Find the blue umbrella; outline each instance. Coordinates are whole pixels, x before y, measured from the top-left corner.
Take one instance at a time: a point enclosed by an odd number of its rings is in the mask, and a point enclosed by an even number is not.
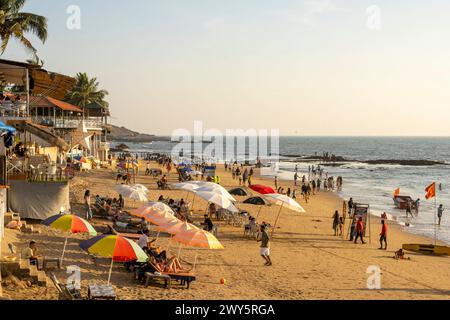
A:
[[[6,125],[4,122],[0,121],[0,131],[5,132],[5,131],[8,132],[15,133],[16,131],[16,129],[14,127]]]

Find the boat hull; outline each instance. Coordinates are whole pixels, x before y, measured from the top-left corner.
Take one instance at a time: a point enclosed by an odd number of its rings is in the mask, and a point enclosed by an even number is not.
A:
[[[446,246],[440,246],[429,244],[403,244],[402,248],[407,251],[416,252],[424,254],[435,255],[450,255],[450,247]]]

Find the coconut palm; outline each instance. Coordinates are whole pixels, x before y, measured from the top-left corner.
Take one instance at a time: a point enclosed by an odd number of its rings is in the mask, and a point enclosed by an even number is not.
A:
[[[76,76],[76,82],[74,86],[67,96],[66,99],[68,102],[79,107],[85,111],[90,108],[88,107],[94,105],[107,109],[109,105],[104,99],[109,94],[108,91],[99,89],[99,84],[96,78],[89,78],[86,73],[78,73]]]
[[[44,43],[47,38],[47,20],[45,17],[31,13],[27,13],[21,11],[27,0],[0,0],[0,40],[1,38],[0,54],[3,54],[7,47],[10,39],[16,39],[28,50],[32,52],[35,57],[37,51],[25,34],[33,34]]]

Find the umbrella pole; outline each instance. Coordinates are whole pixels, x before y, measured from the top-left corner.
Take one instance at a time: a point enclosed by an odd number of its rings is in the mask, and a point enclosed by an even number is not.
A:
[[[178,256],[178,260],[180,258],[181,248],[181,243],[179,243]]]
[[[109,269],[108,283],[107,283],[109,286],[110,282],[112,273],[113,263],[113,257],[111,260],[110,271]]]
[[[192,210],[193,214],[195,212],[194,209],[194,205],[196,196],[195,192],[193,197],[192,204]]]
[[[194,258],[194,263],[192,271],[194,272],[195,270],[197,260],[198,254],[196,251],[195,260]]]
[[[256,222],[258,218],[262,209],[262,207],[261,205],[258,211],[258,213],[255,219]]]
[[[279,218],[281,214],[282,208],[283,210],[284,203],[283,203],[280,208],[277,218],[274,225],[274,228],[273,228],[271,236],[273,236],[273,235],[275,232],[276,226],[278,222]]]
[[[62,268],[65,252],[68,240],[67,236],[65,239],[65,240],[62,253],[61,258],[60,264]]]

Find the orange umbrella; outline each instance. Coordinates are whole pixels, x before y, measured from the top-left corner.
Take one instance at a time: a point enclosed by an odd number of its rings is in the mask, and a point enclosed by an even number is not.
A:
[[[196,228],[198,229],[189,230],[176,234],[172,239],[173,241],[189,246],[202,248],[209,249],[224,249],[223,245],[222,245],[214,235],[210,233],[205,230],[203,230]]]
[[[157,202],[155,203],[150,203],[141,207],[130,212],[130,214],[144,219],[156,225],[165,225],[172,222],[179,222],[180,220],[175,217],[173,212],[171,208],[166,205],[162,203]]]
[[[158,226],[157,229],[159,231],[168,233],[173,235],[191,230],[200,230],[199,228],[194,225],[187,222],[181,222],[179,219],[178,221],[174,221],[167,224]]]

